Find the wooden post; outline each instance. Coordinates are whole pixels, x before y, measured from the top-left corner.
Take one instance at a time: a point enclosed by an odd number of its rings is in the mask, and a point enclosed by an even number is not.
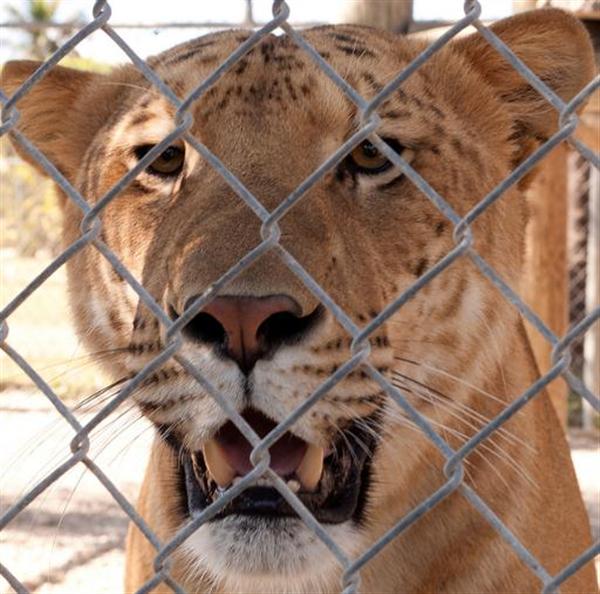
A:
[[[551,151],[540,166],[539,172],[528,193],[531,215],[527,230],[526,241],[526,257],[524,274],[522,280],[521,294],[524,300],[548,326],[556,335],[561,336],[566,332],[568,324],[567,224],[567,150],[565,145],[561,144]],[[551,368],[551,345],[532,327],[528,325],[528,332],[534,353],[542,374]],[[567,388],[562,378],[558,378],[549,385],[547,389],[554,404],[562,424],[566,427],[568,413]]]
[[[388,30],[397,33],[406,33],[412,20],[412,14],[413,4],[412,0],[355,0],[348,3],[348,7],[346,11],[346,16],[349,22],[366,25]]]
[[[600,307],[600,173],[592,166],[590,174],[589,217],[587,256],[586,303],[586,313],[590,313],[596,308]],[[584,339],[584,364],[583,379],[585,384],[593,394],[600,394],[600,322],[596,322],[586,333]],[[594,428],[598,414],[588,401],[583,399],[583,428],[590,430]]]
[[[518,13],[533,10],[537,7],[537,0],[512,0],[512,9],[514,15]]]
[[[600,173],[591,166],[589,188],[589,217],[587,255],[586,306],[587,314],[600,305]],[[596,322],[586,333],[584,340],[584,365],[583,380],[587,387],[595,394],[600,394],[600,323]],[[593,95],[581,117],[576,136],[581,140],[591,149],[596,152],[600,152],[600,91],[596,91]],[[587,429],[593,429],[597,417],[597,413],[588,402],[583,400],[583,426]]]

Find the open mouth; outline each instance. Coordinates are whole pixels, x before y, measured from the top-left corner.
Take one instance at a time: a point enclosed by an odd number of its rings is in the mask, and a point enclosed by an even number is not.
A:
[[[352,519],[360,523],[365,506],[370,479],[370,462],[377,444],[375,420],[373,416],[351,422],[327,450],[306,442],[290,432],[286,432],[269,450],[271,459],[270,466],[287,484],[320,523],[341,523]],[[187,505],[188,516],[196,516],[254,468],[250,461],[251,445],[230,420],[208,441],[204,443],[201,451],[183,453],[179,466],[181,493]],[[246,489],[210,520],[215,521],[234,514],[279,517],[297,517],[296,513],[276,489],[270,486],[267,479],[260,478],[258,483]],[[249,408],[241,414],[259,436],[264,438],[277,424],[257,410]]]

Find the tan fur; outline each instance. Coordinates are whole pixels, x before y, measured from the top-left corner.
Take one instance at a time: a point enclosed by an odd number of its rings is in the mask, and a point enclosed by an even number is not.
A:
[[[457,448],[534,382],[538,374],[519,315],[465,257],[434,279],[372,336],[371,363],[392,380],[453,448]],[[381,137],[394,138],[414,151],[412,165],[461,215],[467,212],[557,127],[557,113],[477,35],[452,42],[415,73],[379,108]],[[192,107],[194,133],[271,211],[357,128],[356,108],[290,40],[270,36],[238,63]],[[454,247],[451,225],[408,180],[395,173],[353,179],[331,171],[281,220],[282,244],[360,327]],[[161,305],[179,311],[260,242],[260,222],[216,172],[187,145],[184,182],[159,180],[145,172],[103,211],[101,238]],[[174,109],[132,67],[103,77],[56,67],[19,102],[20,127],[93,205],[135,162],[132,147],[156,143],[173,128]],[[473,452],[465,461],[465,480],[552,575],[591,545],[589,527],[563,433],[545,394],[539,395]],[[362,570],[362,592],[411,593],[535,592],[542,588],[536,577],[458,491],[439,504],[374,557]],[[365,522],[346,527],[348,555],[356,557],[445,482],[442,455],[360,369],[343,380],[292,427],[304,440],[327,445],[348,420],[383,410],[383,436],[375,454]],[[116,379],[136,373],[164,347],[164,330],[98,251],[88,246],[69,262],[69,282],[76,325],[91,350],[125,348],[105,364]],[[565,100],[571,97],[594,75],[593,53],[584,29],[564,11],[546,10],[511,18],[493,27],[509,46]],[[310,338],[256,365],[252,405],[281,421],[350,355],[348,336],[329,315]],[[309,560],[302,576],[244,575],[199,558],[214,551],[184,546],[173,555],[172,575],[191,592],[278,591],[340,591],[340,568],[298,527],[302,540],[293,554]],[[425,47],[421,44],[361,26],[318,27],[303,34],[364,97],[371,97]],[[175,427],[179,440],[194,451],[228,418],[176,362],[168,362],[132,395],[152,422]],[[476,249],[509,284],[518,285],[527,212],[522,193],[526,181],[509,191],[472,224]],[[211,35],[169,50],[149,63],[182,98],[249,35],[235,31]],[[174,481],[177,463],[174,453],[156,439],[137,508],[161,541],[166,543],[185,522]],[[223,289],[229,295],[291,294],[307,315],[318,302],[272,250]],[[240,411],[246,404],[233,363],[215,360],[209,351],[185,339],[182,351]],[[126,591],[134,591],[154,575],[155,550],[135,527],[128,536]],[[7,63],[2,75],[2,89],[11,94],[35,68],[34,62]],[[591,562],[562,585],[561,592],[598,592]],[[65,245],[80,237],[81,212],[65,199]]]

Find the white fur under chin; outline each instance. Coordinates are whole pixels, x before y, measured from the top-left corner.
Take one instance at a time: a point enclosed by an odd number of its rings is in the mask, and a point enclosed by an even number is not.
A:
[[[190,581],[206,580],[214,590],[234,594],[315,594],[337,592],[341,590],[341,568],[334,556],[314,533],[307,528],[300,519],[288,518],[270,519],[235,515],[200,527],[181,547]],[[325,525],[327,532],[349,557],[353,557],[360,549],[360,538],[355,528],[349,522],[339,525]]]

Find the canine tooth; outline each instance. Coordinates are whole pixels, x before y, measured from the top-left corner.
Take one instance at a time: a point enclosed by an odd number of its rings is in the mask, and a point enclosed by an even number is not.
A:
[[[294,479],[291,479],[287,481],[287,485],[290,489],[292,492],[297,493],[300,489],[301,486],[299,481]]]
[[[233,479],[232,483],[234,486],[238,484],[238,483],[242,481],[242,477],[241,476],[237,476]]]
[[[304,457],[300,465],[296,471],[296,475],[300,483],[305,490],[310,491],[314,491],[318,484],[322,475],[323,470],[324,450],[320,447],[313,444],[309,444]]]
[[[204,444],[202,449],[206,466],[210,474],[219,487],[226,488],[231,484],[236,475],[235,470],[229,464],[223,453],[221,448],[216,441],[210,440]]]

